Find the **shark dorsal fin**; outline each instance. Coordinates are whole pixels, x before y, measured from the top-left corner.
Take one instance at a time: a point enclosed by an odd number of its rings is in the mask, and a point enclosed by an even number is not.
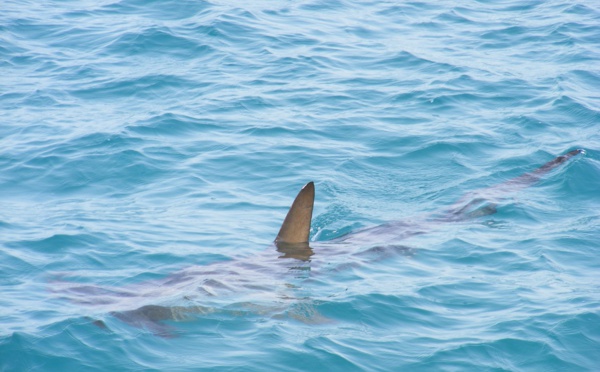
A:
[[[313,182],[309,182],[300,190],[288,212],[276,238],[274,243],[308,243],[314,202],[315,191]]]

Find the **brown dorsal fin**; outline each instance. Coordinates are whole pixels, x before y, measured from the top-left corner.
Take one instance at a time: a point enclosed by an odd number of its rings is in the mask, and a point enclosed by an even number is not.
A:
[[[285,219],[275,240],[275,243],[308,243],[314,202],[315,191],[313,182],[309,182],[302,188],[296,197]]]

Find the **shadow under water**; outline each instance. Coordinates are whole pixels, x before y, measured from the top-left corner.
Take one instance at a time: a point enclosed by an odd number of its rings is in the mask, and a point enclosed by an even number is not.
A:
[[[583,151],[574,150],[547,163],[535,170],[493,187],[470,194],[446,210],[417,222],[392,222],[350,233],[327,242],[308,242],[314,199],[314,185],[311,181],[298,194],[273,245],[268,249],[243,259],[219,262],[203,266],[194,266],[160,279],[119,287],[84,285],[68,281],[68,275],[56,276],[51,282],[52,291],[74,303],[89,306],[135,327],[146,329],[157,335],[170,338],[175,332],[168,322],[181,322],[212,314],[237,317],[244,316],[270,316],[274,318],[288,318],[312,324],[324,323],[330,321],[316,311],[315,300],[305,287],[309,281],[319,281],[319,277],[330,270],[330,262],[343,262],[349,265],[359,265],[364,262],[371,263],[400,256],[411,257],[415,249],[401,243],[409,238],[429,232],[444,224],[461,222],[495,213],[497,205],[512,193],[531,185],[551,170]],[[103,320],[90,316],[90,321],[102,328],[108,327]]]

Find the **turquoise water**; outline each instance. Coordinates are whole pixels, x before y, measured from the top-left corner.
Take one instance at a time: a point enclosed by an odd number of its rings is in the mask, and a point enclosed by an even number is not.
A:
[[[0,371],[145,370],[598,371],[600,350],[600,8],[596,1],[479,1],[473,2],[265,1],[9,1],[0,7]],[[587,151],[533,185],[501,200],[494,215],[443,224],[386,249],[375,249],[368,243],[348,246],[326,242],[348,232],[390,221],[418,222],[475,191],[500,184],[577,147]],[[271,244],[299,187],[313,179],[317,194],[311,235],[315,251],[309,261],[281,259]],[[171,311],[164,320],[148,319],[141,308]]]

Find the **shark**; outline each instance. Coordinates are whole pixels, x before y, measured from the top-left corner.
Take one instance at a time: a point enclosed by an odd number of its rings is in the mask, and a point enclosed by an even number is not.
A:
[[[340,259],[360,259],[364,256],[371,257],[384,257],[397,254],[409,256],[413,255],[413,248],[403,244],[407,239],[433,230],[440,225],[470,220],[496,213],[498,204],[520,190],[536,183],[550,172],[580,154],[586,153],[583,149],[575,149],[553,159],[533,170],[494,186],[468,194],[452,205],[417,222],[395,221],[354,231],[327,241],[310,241],[310,237],[315,198],[315,185],[312,181],[305,184],[295,197],[270,248],[243,259],[217,262],[203,266],[193,266],[160,279],[121,287],[113,286],[84,285],[59,279],[54,281],[53,290],[74,303],[92,306],[99,311],[132,326],[145,329],[159,336],[170,337],[174,334],[173,323],[217,313],[223,316],[241,316],[268,315],[274,317],[287,317],[310,323],[329,321],[315,311],[303,290],[302,283],[318,273],[326,265],[329,258],[334,256]],[[89,320],[99,327],[109,328],[102,317],[88,316]]]

